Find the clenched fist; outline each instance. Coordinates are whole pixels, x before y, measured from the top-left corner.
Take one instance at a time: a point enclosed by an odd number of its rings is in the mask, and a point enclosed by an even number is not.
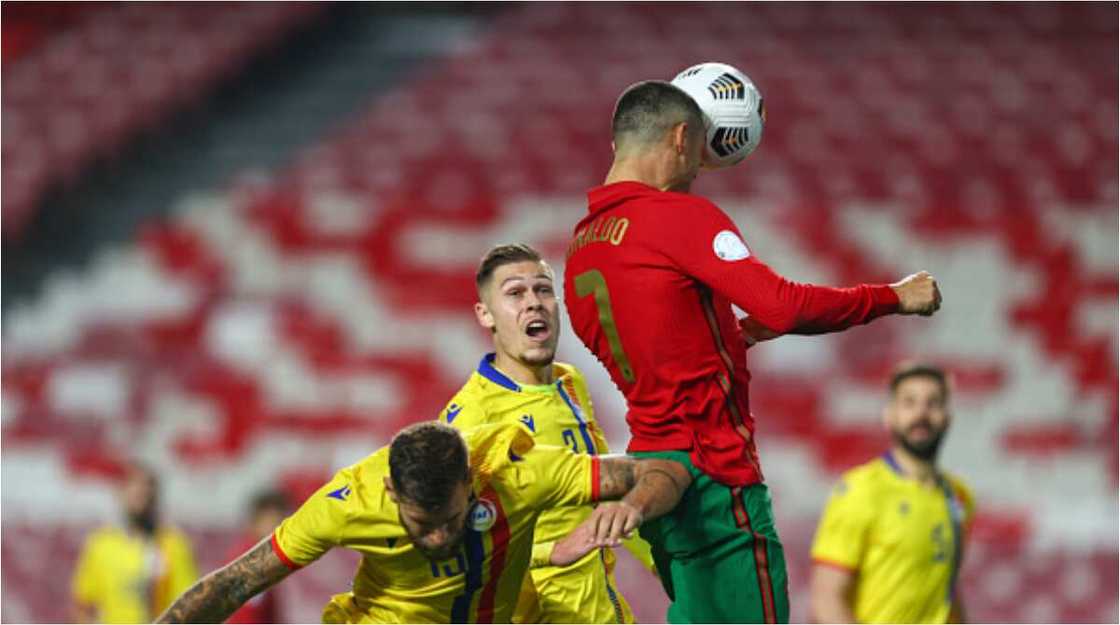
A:
[[[926,271],[920,271],[890,285],[900,299],[899,314],[918,314],[924,316],[930,316],[940,308],[942,298],[935,278]]]

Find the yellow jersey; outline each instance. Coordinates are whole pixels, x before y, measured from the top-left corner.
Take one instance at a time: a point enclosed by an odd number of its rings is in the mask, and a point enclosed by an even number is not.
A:
[[[91,534],[87,539],[80,554],[72,582],[73,597],[76,602],[93,608],[100,623],[150,623],[182,593],[198,579],[198,572],[188,539],[180,530],[161,526],[150,539],[117,527],[104,527]]]
[[[323,622],[362,622],[407,623],[435,622],[484,623],[510,621],[530,560],[534,527],[541,510],[556,506],[584,504],[598,499],[598,459],[559,447],[537,446],[530,432],[518,423],[477,427],[463,433],[469,449],[475,502],[471,508],[463,548],[454,559],[432,562],[413,546],[400,522],[397,505],[393,503],[383,485],[388,474],[389,447],[382,448],[360,462],[340,471],[273,532],[272,545],[279,558],[294,569],[308,564],[333,547],[348,547],[363,555],[350,592],[334,596],[323,612]]]
[[[855,618],[861,623],[946,623],[950,617],[967,529],[975,511],[972,493],[959,478],[941,473],[937,486],[929,486],[907,477],[889,452],[880,457],[846,472],[834,489],[823,513],[812,548],[814,563],[842,568],[856,574],[852,608]]]
[[[493,366],[494,354],[488,354],[481,360],[477,369],[440,414],[440,420],[460,429],[468,429],[485,423],[521,423],[530,430],[538,443],[567,447],[578,453],[593,455],[609,453],[607,441],[594,418],[591,400],[584,378],[575,367],[562,363],[553,363],[554,384],[525,386],[511,379]],[[547,565],[554,542],[566,536],[591,514],[592,506],[587,505],[555,508],[542,512],[537,522],[531,579],[526,579],[527,587],[513,622],[633,622],[633,612],[618,590],[613,575],[615,556],[611,549],[596,550],[566,568]],[[633,551],[643,552],[640,545],[630,545],[631,541],[642,541],[635,535],[626,545]],[[647,568],[653,569],[648,547],[644,551]]]

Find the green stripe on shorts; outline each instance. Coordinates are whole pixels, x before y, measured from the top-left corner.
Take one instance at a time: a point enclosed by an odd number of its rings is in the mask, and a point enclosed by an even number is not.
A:
[[[687,451],[631,452],[634,457],[668,459],[684,464],[694,479],[675,511],[641,526],[640,535],[650,544],[662,583],[672,602],[667,615],[669,623],[744,623],[789,622],[788,581],[783,549],[776,531],[768,488],[761,483],[739,488],[716,482],[693,465]]]

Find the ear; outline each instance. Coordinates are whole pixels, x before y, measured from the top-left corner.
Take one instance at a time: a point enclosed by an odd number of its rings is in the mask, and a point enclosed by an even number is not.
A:
[[[398,504],[399,502],[399,498],[392,485],[392,481],[388,475],[383,478],[383,482],[385,489],[393,503]]]
[[[890,403],[886,404],[881,411],[881,421],[884,427],[889,430],[890,428],[890,424],[889,420],[891,408]]]
[[[496,324],[486,304],[477,301],[474,306],[474,310],[478,323],[483,327],[491,331],[495,329]]]
[[[678,155],[683,155],[687,153],[687,142],[689,130],[687,122],[681,122],[672,128],[672,140],[674,149]]]

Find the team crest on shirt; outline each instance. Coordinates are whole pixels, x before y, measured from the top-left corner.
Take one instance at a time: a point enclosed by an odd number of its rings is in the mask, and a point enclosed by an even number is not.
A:
[[[713,250],[717,257],[725,261],[735,261],[744,259],[750,256],[750,251],[740,237],[735,233],[729,230],[722,230],[713,238]]]
[[[484,532],[490,529],[495,523],[497,514],[497,509],[494,503],[486,499],[481,498],[476,501],[469,514],[468,526],[473,530],[479,532]]]

